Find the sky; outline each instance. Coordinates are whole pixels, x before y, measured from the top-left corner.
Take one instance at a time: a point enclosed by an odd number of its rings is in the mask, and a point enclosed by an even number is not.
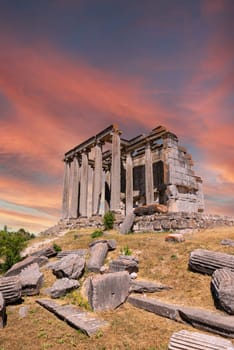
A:
[[[234,216],[234,118],[233,113],[234,91],[234,0],[52,0],[0,0],[0,230],[5,224],[11,231],[23,227],[31,232],[39,232],[56,223],[61,215],[61,203],[64,165],[62,161],[65,152],[113,123],[118,124],[125,138],[131,138],[141,133],[146,133],[158,125],[164,125],[178,136],[179,142],[193,155],[195,173],[203,178],[204,185],[206,213]]]

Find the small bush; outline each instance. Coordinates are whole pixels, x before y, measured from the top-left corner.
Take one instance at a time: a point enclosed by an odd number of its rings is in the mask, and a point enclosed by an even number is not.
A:
[[[132,255],[132,252],[130,248],[126,245],[126,247],[125,245],[122,249],[121,247],[121,254],[129,256]]]
[[[61,246],[60,246],[55,243],[53,244],[53,248],[57,253],[62,251],[62,250]]]
[[[20,255],[21,251],[25,248],[27,244],[26,241],[27,240],[21,233],[15,232],[9,232],[5,230],[1,231],[0,232],[0,257],[4,259],[4,262],[1,264],[0,269],[4,272],[11,268],[13,265],[21,260],[21,256]]]
[[[97,238],[103,236],[103,231],[101,230],[96,230],[91,234],[91,238]]]
[[[105,213],[103,218],[104,230],[108,230],[113,229],[115,218],[115,216],[113,212],[111,211],[109,211]]]

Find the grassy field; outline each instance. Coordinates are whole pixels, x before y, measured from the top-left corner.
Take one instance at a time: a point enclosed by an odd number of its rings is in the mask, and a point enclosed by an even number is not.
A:
[[[113,311],[93,313],[109,322],[110,326],[90,338],[70,327],[34,302],[39,297],[25,297],[22,305],[7,306],[8,322],[6,327],[0,331],[0,350],[37,350],[41,349],[62,350],[80,349],[95,350],[166,350],[172,332],[184,329],[193,330],[192,328],[135,308],[127,303]],[[220,241],[225,238],[234,239],[234,228],[218,228],[185,235],[186,241],[180,244],[165,242],[166,233],[152,233],[120,235],[113,231],[106,233],[104,238],[115,238],[118,244],[116,251],[109,252],[106,263],[119,255],[122,248],[127,246],[139,260],[139,270],[138,277],[163,283],[173,288],[170,290],[148,295],[165,301],[182,305],[198,307],[215,311],[213,300],[210,291],[210,277],[188,271],[188,264],[189,253],[196,248],[201,248],[234,254],[234,247],[221,246]],[[92,239],[90,230],[70,231],[70,232],[56,240],[63,250],[70,249],[87,248]],[[40,297],[44,296],[43,291],[46,287],[51,286],[55,278],[50,271],[44,269],[45,281]],[[69,293],[62,301],[77,303],[82,301],[78,292]],[[27,317],[20,318],[19,310],[23,305],[29,307]]]

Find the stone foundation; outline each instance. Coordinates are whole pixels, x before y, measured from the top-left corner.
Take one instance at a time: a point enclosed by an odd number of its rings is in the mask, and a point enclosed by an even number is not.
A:
[[[179,213],[174,213],[160,214],[156,213],[151,215],[147,215],[137,216],[134,221],[133,230],[135,232],[174,232],[187,233],[209,228],[227,226],[234,226],[234,217],[223,216],[199,213],[189,213],[181,212]],[[41,233],[41,235],[52,235],[59,234],[60,231],[85,228],[103,229],[103,220],[102,216],[93,216],[90,218],[83,218],[62,220],[55,226]],[[124,219],[124,216],[120,214],[116,214],[116,219],[113,228],[119,230],[120,226]]]

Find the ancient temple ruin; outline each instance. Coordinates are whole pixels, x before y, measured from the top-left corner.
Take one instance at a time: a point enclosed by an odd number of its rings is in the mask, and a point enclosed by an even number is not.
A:
[[[65,167],[62,214],[62,219],[69,219],[83,217],[90,217],[94,215],[103,215],[108,209],[125,215],[133,211],[135,207],[157,203],[165,205],[169,212],[204,212],[204,202],[201,178],[195,175],[191,155],[187,153],[186,149],[178,144],[177,136],[162,126],[155,127],[149,134],[143,134],[129,140],[122,138],[118,125],[112,125],[65,153],[64,161]]]

